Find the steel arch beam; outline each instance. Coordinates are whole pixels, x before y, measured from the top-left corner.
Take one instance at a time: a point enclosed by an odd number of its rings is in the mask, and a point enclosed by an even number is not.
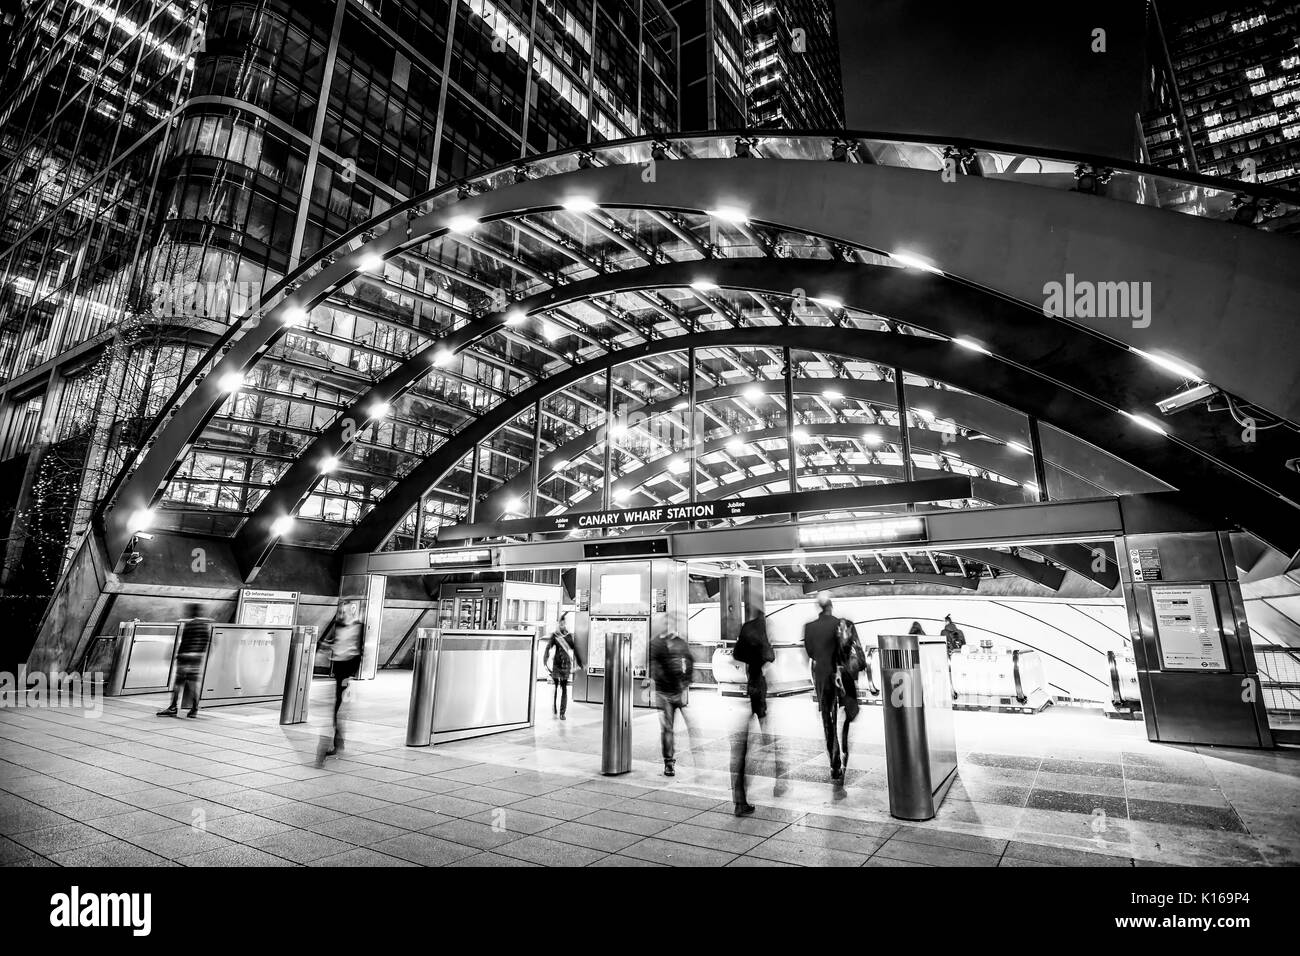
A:
[[[1149,408],[1170,392],[1170,378],[1139,356],[1087,332],[1045,319],[1041,313],[942,277],[881,266],[822,261],[733,259],[666,264],[599,276],[543,292],[518,304],[530,315],[591,297],[649,288],[684,287],[705,273],[721,287],[787,295],[800,288],[839,298],[846,306],[884,315],[946,336],[974,335],[991,351],[1069,389],[1106,397],[1115,408]],[[256,567],[275,541],[271,527],[278,515],[290,513],[318,477],[316,462],[325,455],[339,453],[344,422],[360,420],[362,408],[376,399],[388,400],[430,370],[430,360],[439,348],[463,348],[500,327],[505,315],[495,312],[420,351],[360,399],[319,437],[239,531],[236,551],[245,570]],[[1292,476],[1272,464],[1286,457],[1277,432],[1260,431],[1253,446],[1239,442],[1239,431],[1226,416],[1198,415],[1189,411],[1178,417],[1179,429],[1195,447],[1215,449],[1244,472],[1272,467],[1282,485]],[[825,353],[826,343],[813,340],[802,347]],[[1295,480],[1290,494],[1300,500],[1300,480]],[[866,333],[839,329],[839,338]],[[824,336],[826,328],[797,327]],[[1015,396],[1005,396],[1002,403],[1015,407]],[[977,382],[966,390],[980,392]]]
[[[1300,544],[1300,511],[1244,476],[1222,466],[1183,443],[1146,431],[1118,414],[1113,406],[1084,393],[1072,392],[1024,368],[996,360],[951,343],[920,336],[860,331],[836,337],[835,355],[894,365],[1002,401],[1120,458],[1176,488],[1199,496],[1208,509],[1233,509],[1234,518],[1279,549],[1292,554]],[[377,550],[424,493],[438,483],[473,447],[535,402],[612,366],[689,348],[778,347],[826,351],[825,328],[779,326],[723,330],[656,340],[565,369],[523,391],[473,423],[423,461],[362,519],[339,547],[345,554]]]
[[[938,552],[961,556],[999,569],[1037,583],[1054,591],[1059,591],[1064,581],[1066,572],[1050,563],[1030,561],[1015,555],[998,551],[990,548],[968,548],[964,549]]]
[[[1286,239],[1233,225],[1002,180],[965,177],[956,191],[929,172],[861,164],[820,163],[812,177],[798,159],[747,161],[743,178],[736,176],[735,160],[700,159],[659,162],[654,183],[642,182],[640,165],[593,168],[526,181],[411,217],[406,230],[392,229],[309,277],[255,327],[248,326],[157,437],[145,460],[123,487],[105,525],[111,554],[118,554],[131,537],[131,513],[152,504],[185,449],[226,398],[216,383],[227,373],[248,370],[277,338],[286,308],[312,307],[355,276],[364,256],[388,256],[446,232],[454,217],[503,218],[556,208],[574,192],[610,207],[697,210],[740,203],[757,220],[878,250],[907,250],[929,256],[951,275],[1042,310],[1043,284],[1070,275],[1108,279],[1127,275],[1141,263],[1143,279],[1159,290],[1159,315],[1176,317],[1138,330],[1112,320],[1078,319],[1121,341],[1198,360],[1205,378],[1291,419],[1300,418],[1300,375],[1290,357],[1300,351],[1300,333],[1286,311],[1300,291],[1300,251]],[[1263,354],[1242,356],[1241,341],[1267,341],[1274,347]],[[1070,326],[1038,316],[1041,324],[1057,329]]]

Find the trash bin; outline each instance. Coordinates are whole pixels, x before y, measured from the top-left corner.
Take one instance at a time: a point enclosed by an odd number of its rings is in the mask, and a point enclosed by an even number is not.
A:
[[[957,766],[946,643],[942,638],[927,638],[923,635],[880,635],[878,641],[890,814],[896,818],[913,821],[933,819],[956,775]]]
[[[418,628],[414,651],[411,693],[406,744],[413,747],[430,746],[432,741],[434,696],[438,650],[440,638],[440,628]]]
[[[291,638],[286,670],[285,685],[280,718],[280,725],[306,723],[318,635],[317,625],[299,625],[294,628]]]
[[[633,705],[632,669],[631,664],[632,634],[623,632],[611,632],[606,634],[605,649],[606,653],[604,682],[601,774],[616,775],[629,772],[631,768],[631,721]]]

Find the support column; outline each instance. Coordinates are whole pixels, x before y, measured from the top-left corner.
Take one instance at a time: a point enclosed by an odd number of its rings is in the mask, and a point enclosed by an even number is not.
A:
[[[798,457],[794,434],[795,422],[792,357],[790,347],[785,347],[782,351],[783,364],[784,398],[786,409],[786,417],[787,463],[790,493],[797,493],[799,489],[798,480]],[[797,514],[792,513],[790,517],[791,521],[797,521]]]
[[[914,468],[911,453],[908,408],[903,371],[901,367],[894,367],[894,376],[897,414],[899,422],[898,428],[899,436],[898,440],[902,469],[903,480],[909,482],[914,480]],[[904,509],[908,511],[915,511],[915,503],[908,503]]]
[[[720,586],[718,594],[720,619],[719,628],[719,639],[729,643],[734,643],[738,636],[740,628],[747,618],[746,612],[744,584],[746,577],[740,574],[730,574],[720,578]]]

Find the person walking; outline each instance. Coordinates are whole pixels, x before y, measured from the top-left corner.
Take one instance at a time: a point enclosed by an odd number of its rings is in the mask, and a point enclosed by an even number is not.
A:
[[[840,739],[837,728],[840,693],[840,669],[841,659],[839,629],[839,619],[835,617],[830,596],[822,591],[816,599],[819,614],[815,619],[805,624],[803,642],[810,661],[815,698],[821,715],[826,745],[831,767],[831,779],[836,782],[842,779],[842,760]]]
[[[316,762],[317,767],[323,766],[326,757],[334,755],[344,748],[345,739],[341,708],[347,690],[359,671],[363,648],[363,631],[359,610],[355,602],[350,602],[340,608],[328,645],[332,673],[336,686],[335,699],[330,733],[321,739]]]
[[[941,632],[946,641],[947,647],[947,653],[949,657],[960,652],[966,643],[963,631],[955,625],[950,615],[945,615],[945,625]]]
[[[197,718],[201,693],[201,683],[206,655],[210,646],[212,634],[212,620],[201,615],[202,609],[198,603],[190,603],[185,606],[184,612],[186,616],[180,623],[180,640],[177,654],[176,675],[168,707],[158,712],[157,716],[176,717],[183,690],[188,689],[191,705],[186,717]]]
[[[866,667],[866,655],[853,622],[845,618],[840,618],[837,627],[837,639],[839,644],[838,701],[844,712],[844,719],[841,733],[842,765],[841,769],[842,779],[847,776],[850,749],[849,744],[849,727],[858,715],[860,708],[857,692],[857,677]]]
[[[766,632],[766,620],[762,612],[756,609],[741,627],[733,651],[733,659],[745,665],[747,672],[746,693],[748,700],[744,725],[740,733],[733,736],[732,765],[734,813],[738,817],[752,814],[755,808],[748,802],[746,794],[746,769],[750,739],[750,717],[758,721],[760,734],[764,745],[770,742],[773,753],[775,781],[774,795],[779,796],[786,787],[782,777],[785,770],[777,737],[768,731],[767,686],[764,671],[767,664],[774,662],[775,655]]]
[[[556,630],[549,637],[543,656],[543,664],[550,674],[554,686],[553,695],[553,716],[557,716],[561,720],[567,720],[568,686],[576,656],[573,647],[573,636],[567,629],[566,616],[562,615]]]
[[[664,776],[675,776],[675,717],[680,712],[693,746],[694,734],[685,711],[689,701],[689,687],[693,676],[694,666],[688,643],[677,628],[675,618],[666,613],[660,613],[655,616],[654,635],[650,647],[651,678],[654,685],[656,703],[660,711],[661,746],[664,763]]]

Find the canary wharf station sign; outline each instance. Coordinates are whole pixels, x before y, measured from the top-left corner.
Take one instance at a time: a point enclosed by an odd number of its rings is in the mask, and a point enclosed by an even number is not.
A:
[[[971,479],[967,476],[952,475],[939,478],[818,491],[798,492],[677,504],[667,504],[598,511],[582,511],[535,518],[509,519],[443,528],[437,533],[437,540],[442,543],[481,538],[512,537],[533,534],[567,533],[577,530],[606,531],[611,529],[785,514],[849,510],[925,502],[946,501],[972,497]]]

